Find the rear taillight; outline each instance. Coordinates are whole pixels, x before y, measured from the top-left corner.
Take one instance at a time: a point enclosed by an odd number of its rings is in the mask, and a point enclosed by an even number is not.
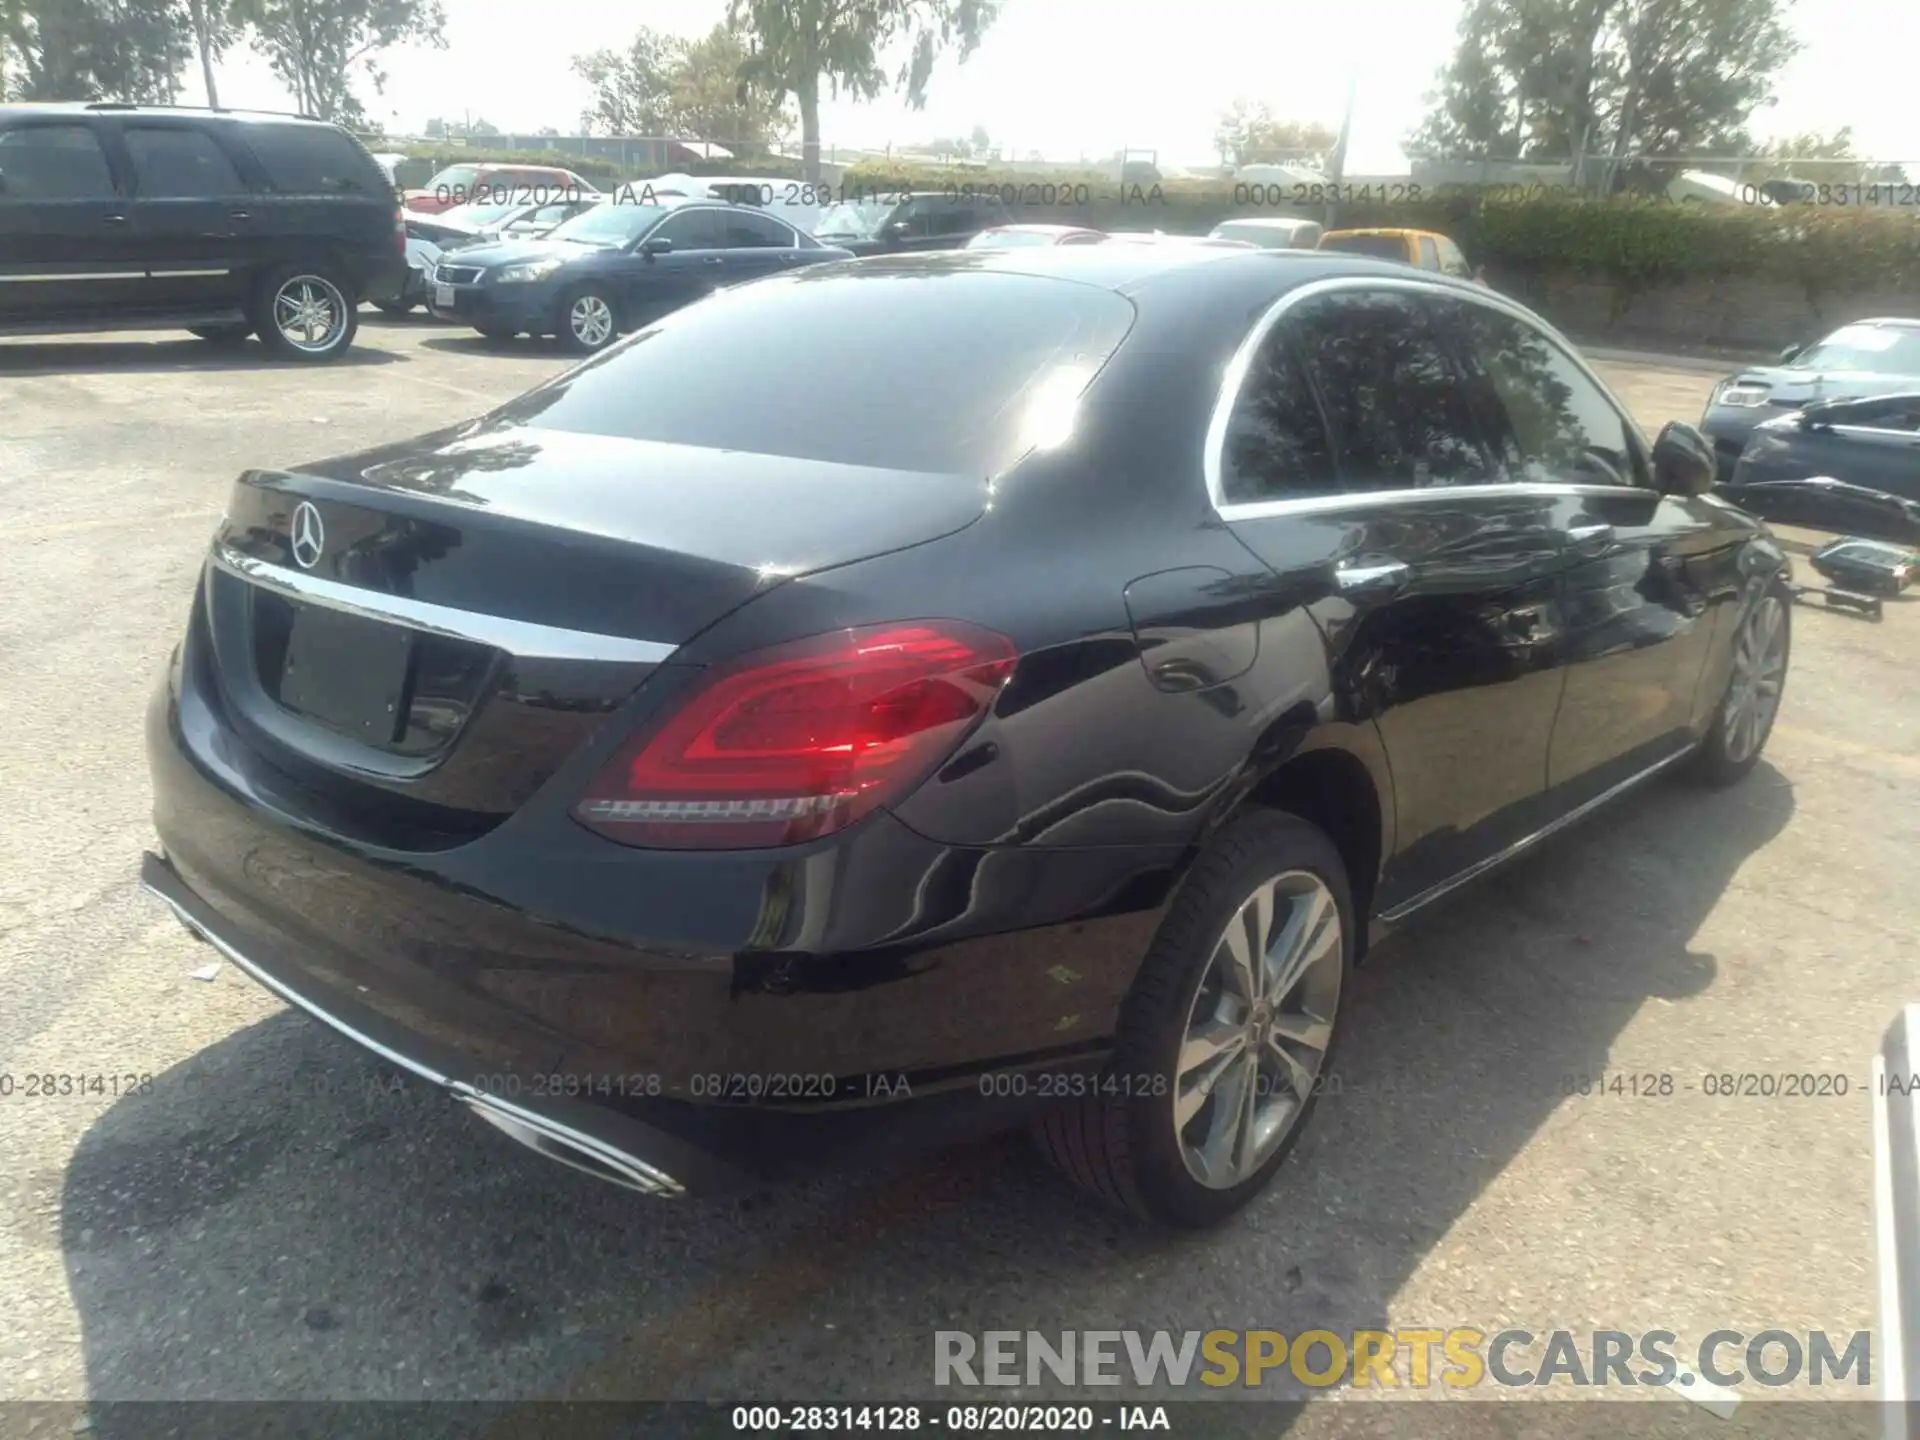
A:
[[[637,846],[680,849],[746,848],[792,844],[844,829],[876,808],[904,796],[946,758],[987,711],[1014,668],[1018,653],[1006,637],[960,622],[928,619],[838,631],[749,655],[707,673],[661,727],[622,746],[574,808],[575,818],[610,839]]]

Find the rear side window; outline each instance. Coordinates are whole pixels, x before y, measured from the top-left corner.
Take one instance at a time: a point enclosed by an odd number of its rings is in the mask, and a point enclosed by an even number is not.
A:
[[[1396,235],[1336,234],[1322,237],[1318,249],[1360,255],[1405,263],[1409,256],[1404,238]]]
[[[133,126],[123,132],[135,175],[138,196],[150,199],[212,197],[241,193],[246,189],[230,160],[214,139],[202,130],[189,128]]]
[[[1452,329],[1462,353],[1484,382],[1475,387],[1488,436],[1511,479],[1533,482],[1635,485],[1639,481],[1638,449],[1626,420],[1606,395],[1556,342],[1516,317],[1481,304],[1451,300],[1435,302]]]
[[[1222,499],[1229,504],[1334,494],[1340,490],[1326,426],[1289,330],[1282,324],[1269,332],[1250,366],[1229,421],[1221,457]]]
[[[279,193],[380,195],[388,190],[377,165],[344,133],[326,125],[250,124],[245,133],[246,142],[265,170],[271,187]]]
[[[1471,271],[1463,254],[1457,246],[1445,237],[1440,237],[1437,243],[1441,273],[1460,278],[1471,278]]]
[[[559,381],[509,404],[500,414],[544,428],[900,470],[984,476],[999,472],[1030,448],[1048,409],[1057,417],[1066,379],[1089,377],[1119,347],[1134,319],[1133,305],[1110,290],[1047,278],[971,271],[924,275],[810,271],[725,291],[677,312]],[[823,367],[831,367],[833,384],[820,385]]]
[[[1289,330],[1323,406],[1344,491],[1358,492],[1493,483],[1500,479],[1483,447],[1468,389],[1426,308],[1400,292],[1334,292],[1309,299],[1287,313],[1278,328]]]
[[[792,232],[778,222],[754,213],[735,211],[725,213],[724,220],[725,243],[728,248],[791,248],[795,243]]]
[[[82,124],[24,126],[0,133],[0,204],[53,200],[112,198],[114,191],[110,169],[92,128]]]
[[[1419,237],[1420,268],[1438,271],[1440,263],[1438,250],[1432,237]]]

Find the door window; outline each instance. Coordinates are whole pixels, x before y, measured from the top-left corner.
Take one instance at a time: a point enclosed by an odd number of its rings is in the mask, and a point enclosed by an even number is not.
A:
[[[246,189],[233,165],[211,136],[198,129],[167,127],[129,127],[123,134],[132,159],[138,196],[147,199],[204,198],[242,193]]]
[[[1439,255],[1434,239],[1422,235],[1419,239],[1419,267],[1431,271],[1440,269]]]
[[[725,245],[729,248],[792,248],[796,243],[793,234],[783,225],[762,215],[746,212],[725,212],[724,217]]]
[[[328,125],[309,123],[249,122],[244,129],[244,139],[264,170],[274,191],[287,194],[354,194],[377,195],[392,188],[375,162],[344,133]],[[432,179],[429,189],[458,203],[470,198],[468,191],[474,172],[469,168],[463,172],[443,171]]]
[[[1458,278],[1471,279],[1472,273],[1463,253],[1453,242],[1443,236],[1437,240],[1440,268],[1442,273]]]
[[[1474,373],[1476,404],[1493,447],[1510,478],[1531,482],[1635,485],[1642,482],[1641,448],[1631,426],[1611,399],[1556,342],[1531,325],[1506,312],[1473,302],[1437,301]]]
[[[1326,417],[1342,490],[1359,492],[1493,483],[1502,479],[1482,445],[1468,388],[1426,308],[1402,292],[1344,291],[1312,298],[1289,311],[1278,328],[1290,331]]]
[[[709,209],[688,209],[671,215],[649,234],[647,238],[669,240],[676,252],[709,250],[723,247],[724,237],[720,221],[722,212]]]
[[[113,198],[114,189],[106,157],[91,127],[83,124],[29,125],[0,132],[0,203]]]

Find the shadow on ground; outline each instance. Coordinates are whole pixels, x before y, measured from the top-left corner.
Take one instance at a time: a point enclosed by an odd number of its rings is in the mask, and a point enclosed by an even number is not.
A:
[[[57,1233],[82,1326],[93,1398],[701,1398],[858,1401],[931,1396],[934,1330],[1377,1327],[1406,1277],[1564,1100],[1563,1076],[1605,1071],[1616,1036],[1650,998],[1711,1005],[1717,960],[1688,944],[1743,862],[1781,830],[1794,810],[1792,788],[1765,764],[1742,786],[1720,793],[1662,781],[1464,895],[1381,948],[1353,985],[1337,1069],[1342,1081],[1269,1192],[1244,1215],[1205,1236],[1161,1234],[1085,1202],[1011,1138],[893,1168],[836,1174],[790,1190],[704,1204],[645,1201],[511,1148],[433,1092],[396,1081],[317,1025],[283,1014],[236,1034],[156,1079],[153,1095],[119,1102],[85,1135],[65,1175]],[[1619,1174],[1598,1180],[1621,1205],[1660,1204],[1623,1154]],[[136,1440],[107,1410],[93,1433]]]
[[[286,360],[274,356],[255,338],[239,344],[216,344],[191,337],[175,338],[173,332],[156,332],[162,337],[149,340],[10,340],[0,344],[0,376],[41,376],[96,372],[209,372],[239,370],[288,370],[382,365],[402,360],[403,356],[367,346],[363,336],[336,359],[320,362]]]

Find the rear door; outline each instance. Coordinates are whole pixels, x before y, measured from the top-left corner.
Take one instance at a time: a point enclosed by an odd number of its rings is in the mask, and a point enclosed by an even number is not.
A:
[[[358,281],[398,257],[392,196],[376,163],[346,133],[330,125],[289,121],[249,121],[233,128],[255,160],[255,187],[245,220],[236,221],[235,243],[252,275],[320,243],[352,258]]]
[[[84,323],[132,307],[146,279],[127,201],[117,192],[109,160],[94,122],[78,118],[13,118],[0,127],[0,325],[49,325],[67,321]]]
[[[734,208],[722,213],[725,249],[724,254],[724,283],[732,284],[775,273],[794,264],[800,257],[799,238],[790,227],[775,219],[749,210]]]
[[[1224,432],[1214,483],[1223,518],[1292,591],[1306,596],[1327,640],[1342,719],[1378,727],[1394,776],[1397,853],[1387,858],[1379,900],[1383,911],[1403,910],[1450,878],[1492,856],[1540,825],[1550,738],[1563,682],[1553,642],[1563,552],[1561,498],[1507,483],[1481,438],[1466,384],[1414,282],[1356,280],[1322,283],[1285,307],[1261,342]]]
[[[1849,404],[1832,412],[1833,469],[1815,471],[1853,484],[1920,501],[1920,397],[1909,395]]]
[[[1561,487],[1578,505],[1564,520],[1563,538],[1573,562],[1566,573],[1559,649],[1567,666],[1565,691],[1552,741],[1548,778],[1562,806],[1582,803],[1685,750],[1709,702],[1700,687],[1718,624],[1740,590],[1736,547],[1748,531],[1703,497],[1663,496],[1653,488],[1645,440],[1603,386],[1559,340],[1513,311],[1475,300],[1449,299],[1439,306],[1477,374],[1502,467],[1528,484]]]
[[[155,312],[203,314],[238,309],[246,299],[246,266],[237,251],[237,228],[251,226],[251,199],[235,162],[207,128],[185,121],[130,120],[118,130],[133,181],[133,228],[150,273],[138,301],[139,308]]]
[[[711,206],[689,206],[672,212],[636,244],[635,254],[624,268],[624,317],[626,324],[639,325],[703,297],[723,283],[726,260],[722,210]],[[668,240],[673,248],[662,254],[644,254],[644,245],[651,240]]]

